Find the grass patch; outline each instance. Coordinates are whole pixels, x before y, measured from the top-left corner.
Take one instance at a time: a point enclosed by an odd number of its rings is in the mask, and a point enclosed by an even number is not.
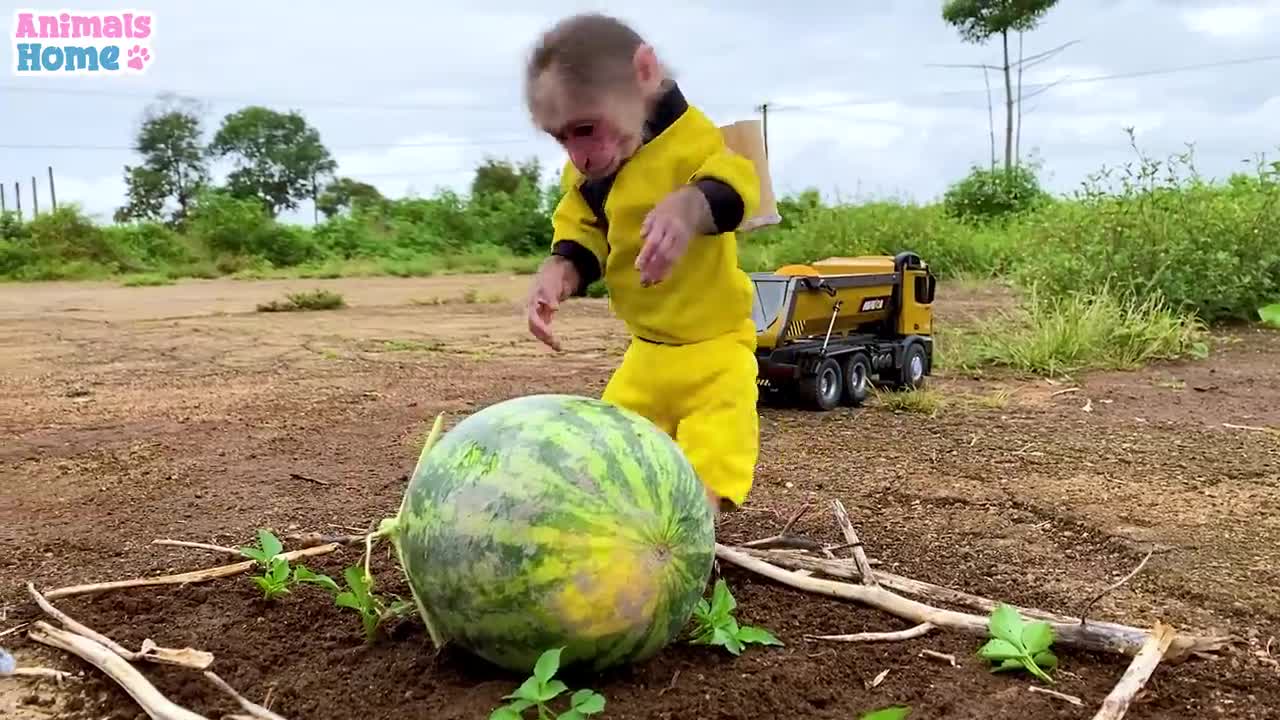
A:
[[[416,305],[427,306],[434,306],[456,304],[495,304],[507,302],[508,298],[500,293],[493,292],[483,293],[474,288],[469,288],[457,297],[450,297],[436,296],[425,298],[413,298],[410,302]]]
[[[175,283],[174,279],[166,275],[158,273],[142,273],[125,276],[121,281],[121,285],[125,287],[146,287],[171,285]]]
[[[996,318],[978,322],[972,330],[952,337],[954,346],[947,358],[950,366],[968,369],[991,365],[1049,376],[1067,375],[1085,370],[1132,370],[1152,361],[1206,356],[1208,348],[1204,325],[1191,313],[1175,311],[1158,298],[1138,300],[1106,290],[1092,294],[1075,294],[1060,298],[1047,298],[1032,292],[1019,310],[1000,314]]]
[[[280,312],[329,310],[345,307],[345,300],[341,294],[321,289],[286,294],[285,301],[273,301],[257,305],[258,312]]]
[[[382,342],[382,350],[388,352],[432,352],[439,351],[444,349],[444,343],[436,340],[428,341],[406,340],[393,339]]]
[[[877,389],[873,390],[874,394],[881,406],[894,412],[904,412],[930,415],[934,415],[946,404],[942,394],[935,390],[926,388],[901,391],[886,391]]]

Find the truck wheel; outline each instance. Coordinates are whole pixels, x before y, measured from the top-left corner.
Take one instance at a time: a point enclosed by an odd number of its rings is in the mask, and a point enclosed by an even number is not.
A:
[[[907,390],[921,388],[926,384],[926,376],[928,372],[928,359],[924,347],[921,343],[915,342],[907,346],[904,352],[902,366],[899,370],[896,384],[898,388]]]
[[[855,407],[861,406],[870,394],[871,386],[870,376],[871,372],[871,366],[869,357],[861,351],[850,354],[843,365],[843,389],[845,402]]]
[[[806,404],[821,411],[829,411],[838,406],[843,396],[843,373],[839,363],[831,358],[825,358],[818,366],[814,375],[802,379],[800,390]]]

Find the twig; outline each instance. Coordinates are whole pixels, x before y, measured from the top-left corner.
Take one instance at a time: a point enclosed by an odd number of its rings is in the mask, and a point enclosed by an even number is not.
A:
[[[832,501],[832,506],[837,522],[840,526],[847,543],[852,546],[854,558],[860,572],[862,583],[870,585],[876,585],[875,573],[868,562],[864,547],[858,537],[845,508],[841,501],[837,499]]]
[[[1072,387],[1065,389],[1059,390],[1051,393],[1050,397],[1055,397],[1071,393],[1079,392],[1082,389],[1078,387]]]
[[[880,585],[857,585],[812,577],[805,577],[751,556],[748,552],[716,543],[716,556],[723,560],[796,589],[865,604],[915,623],[930,623],[940,628],[954,629],[985,637],[988,633],[988,617],[942,609],[900,596]],[[1132,655],[1142,647],[1149,633],[1139,628],[1110,623],[1079,624],[1072,620],[1048,621],[1054,627],[1056,641],[1063,645],[1098,651]],[[1193,654],[1204,654],[1217,651],[1238,639],[1231,636],[1221,637],[1179,636],[1173,640],[1173,656],[1180,658]],[[885,574],[877,573],[879,579]]]
[[[57,629],[43,621],[36,621],[27,634],[32,640],[70,653],[95,666],[123,688],[153,720],[206,720],[208,719],[174,703],[161,694],[143,675],[127,661],[108,648],[91,639],[68,631]]]
[[[1081,612],[1079,618],[1080,624],[1085,624],[1087,615],[1090,609],[1099,601],[1109,593],[1117,589],[1126,583],[1139,573],[1145,566],[1154,553],[1154,549],[1149,551],[1139,564],[1129,573],[1120,580],[1100,592],[1089,601]]]
[[[674,673],[674,674],[670,682],[667,687],[666,687],[658,693],[660,697],[661,696],[674,689],[675,689],[677,681],[680,676],[680,671],[678,668]]]
[[[327,544],[354,545],[363,544],[369,532],[363,532],[357,535],[329,535],[316,532],[291,534],[284,536],[287,543],[299,545],[303,548],[314,547]]]
[[[1104,700],[1093,720],[1118,720],[1123,717],[1136,695],[1143,687],[1175,640],[1175,633],[1173,628],[1157,621],[1148,638],[1136,654],[1117,684]]]
[[[203,543],[168,539],[159,539],[151,541],[153,545],[179,547],[206,550],[236,556],[243,556],[239,549],[229,547]]]
[[[331,483],[320,479],[314,478],[296,472],[294,473],[290,473],[290,478],[293,479],[310,482],[324,486],[329,486]]]
[[[953,667],[959,666],[954,655],[939,652],[927,649],[920,651],[919,655],[923,657],[927,657],[936,659],[947,662]]]
[[[828,550],[823,544],[806,538],[790,536],[777,535],[743,543],[743,546],[758,549],[789,549],[819,552],[826,554]]]
[[[184,585],[205,582],[242,573],[253,568],[256,563],[255,559],[243,562],[179,574],[65,587],[45,593],[46,599],[53,599],[97,593],[120,589],[168,585]],[[340,546],[336,543],[301,549],[279,555],[289,561],[307,557],[326,554],[337,550]]]
[[[1084,706],[1083,701],[1078,697],[1052,690],[1035,686],[1028,686],[1028,690],[1032,692],[1046,695],[1072,704],[1078,706]]]
[[[53,606],[37,591],[32,583],[27,582],[27,590],[35,602],[45,614],[56,620],[68,630],[95,641],[128,661],[135,662],[141,660],[162,664],[174,665],[197,669],[205,669],[213,663],[214,656],[210,653],[189,648],[178,649],[162,648],[155,645],[149,638],[144,640],[139,652],[130,651],[107,637],[81,624]]]
[[[73,675],[69,672],[41,667],[20,667],[13,670],[9,675],[18,676],[53,679],[60,684]]]
[[[258,704],[252,702],[245,698],[215,673],[207,670],[203,674],[221,690],[234,699],[249,716],[262,720],[286,720],[283,717]]]
[[[779,531],[778,536],[787,536],[794,526],[808,511],[812,506],[808,503],[807,503],[800,507],[784,525],[780,532]]]
[[[19,632],[24,629],[30,625],[30,623],[24,623],[0,632],[0,638]]]
[[[805,635],[806,639],[840,642],[886,642],[901,641],[921,637],[935,629],[934,625],[926,622],[904,630],[889,632],[874,632],[840,635],[829,635],[823,636]]]
[[[864,687],[869,690],[881,685],[892,669],[886,669],[877,674],[871,681],[864,681]]]
[[[1227,423],[1223,423],[1223,426],[1227,428],[1247,431],[1273,433],[1277,431],[1273,428],[1254,426],[1249,426]]]

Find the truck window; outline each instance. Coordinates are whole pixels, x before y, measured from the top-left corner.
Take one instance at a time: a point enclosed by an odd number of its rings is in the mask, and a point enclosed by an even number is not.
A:
[[[756,327],[757,332],[761,332],[774,322],[783,306],[789,281],[785,279],[753,279],[755,287],[755,301],[753,305],[752,317]]]

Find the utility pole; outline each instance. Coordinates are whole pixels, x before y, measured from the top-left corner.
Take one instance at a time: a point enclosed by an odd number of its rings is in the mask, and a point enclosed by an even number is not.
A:
[[[0,183],[0,216],[7,212],[5,197],[5,191],[4,186]]]
[[[15,180],[14,185],[16,207],[19,221],[22,221],[22,211],[20,191],[20,182]]]
[[[312,172],[313,193],[313,225],[318,225],[318,188],[315,171]]]
[[[765,157],[768,158],[768,124],[767,115],[769,104],[768,102],[762,104],[757,108],[762,116],[762,125]]]
[[[48,171],[52,210],[56,212],[57,208],[56,194],[54,180],[54,175],[52,166],[48,166]]]
[[[32,175],[31,179],[32,193],[32,203],[33,219],[39,214],[38,206],[38,191],[36,177]]]

